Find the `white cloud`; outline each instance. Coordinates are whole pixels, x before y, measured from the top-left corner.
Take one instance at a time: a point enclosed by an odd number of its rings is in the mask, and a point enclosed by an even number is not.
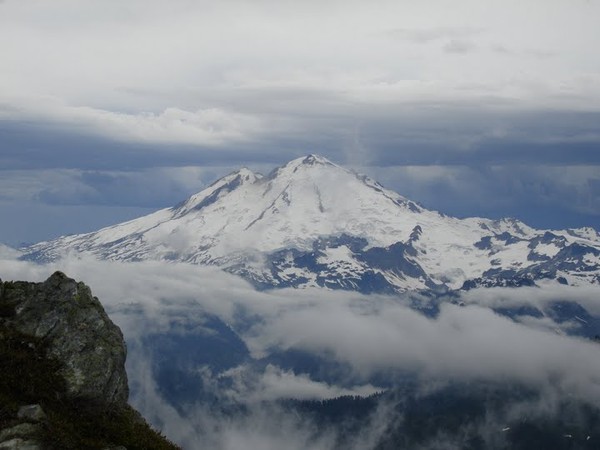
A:
[[[481,33],[485,30],[469,27],[438,27],[436,28],[430,28],[412,29],[402,28],[389,30],[382,33],[383,36],[385,36],[396,39],[407,40],[413,42],[422,44],[441,40],[454,39],[469,38]]]
[[[85,280],[132,344],[145,334],[169,331],[174,318],[199,318],[206,314],[214,314],[237,330],[256,356],[265,355],[276,349],[294,348],[328,356],[346,364],[354,377],[367,376],[380,371],[417,374],[427,386],[436,380],[518,382],[549,392],[543,401],[550,401],[557,395],[596,403],[600,397],[600,348],[598,344],[545,331],[551,323],[520,324],[493,313],[487,306],[533,304],[568,295],[598,314],[595,291],[572,289],[556,292],[538,290],[479,290],[464,294],[469,306],[442,305],[438,318],[429,318],[407,306],[410,299],[399,297],[367,296],[346,292],[318,290],[286,290],[258,292],[239,278],[214,269],[182,264],[100,262],[85,258],[67,259],[49,266],[15,261],[10,254],[0,259],[0,275],[3,280],[17,279],[44,280],[53,270],[60,269],[76,279]],[[290,442],[286,448],[332,448],[336,433],[318,434],[313,424],[279,411],[264,409],[260,401],[287,397],[326,398],[343,394],[369,394],[377,388],[366,384],[345,388],[272,366],[256,372],[242,366],[222,374],[234,381],[227,395],[250,406],[249,414],[234,420],[214,414],[202,408],[192,408],[184,416],[163,401],[152,378],[148,357],[136,344],[130,347],[130,380],[139,391],[133,403],[166,433],[191,449],[200,441],[218,449],[255,448],[279,448],[287,438]],[[357,448],[384,430],[376,427],[376,418]],[[532,405],[536,411],[549,405]]]
[[[450,53],[465,54],[477,48],[472,43],[467,40],[451,39],[444,47],[444,51]]]
[[[349,363],[356,371],[365,375],[388,369],[405,370],[433,377],[449,377],[461,379],[511,379],[529,383],[546,383],[549,375],[561,377],[565,389],[577,392],[583,385],[586,395],[600,396],[600,386],[596,381],[595,371],[600,370],[593,361],[600,350],[598,345],[524,327],[494,313],[488,309],[474,306],[464,308],[444,304],[437,319],[428,319],[420,313],[389,301],[382,301],[381,310],[366,313],[355,298],[354,302],[335,298],[321,304],[281,313],[261,326],[249,343],[264,348],[275,346],[299,348],[313,352],[332,354],[341,361]],[[580,372],[572,367],[592,369]],[[373,298],[361,301],[374,302]]]
[[[600,387],[595,376],[600,370],[599,348],[596,344],[527,327],[495,314],[488,307],[442,305],[439,317],[432,319],[406,306],[402,298],[361,295],[347,292],[315,290],[285,290],[258,292],[241,279],[214,269],[183,264],[98,262],[90,259],[72,258],[50,266],[37,266],[20,262],[3,262],[0,268],[3,278],[43,279],[56,267],[75,278],[86,280],[130,338],[148,332],[148,322],[159,329],[168,327],[171,314],[194,310],[215,315],[235,327],[252,317],[261,319],[240,334],[254,355],[263,356],[276,349],[294,348],[335,357],[338,361],[349,364],[357,376],[367,377],[380,371],[391,370],[415,372],[433,378],[447,376],[462,379],[512,379],[528,383],[546,383],[550,378],[559,379],[564,388],[574,392],[600,398]],[[464,295],[468,302],[505,302],[509,291],[490,290]],[[585,305],[592,305],[593,292],[571,289],[554,295],[568,295]],[[142,323],[137,315],[129,315],[129,305],[137,305],[144,313]],[[525,302],[531,291],[519,291],[519,302]],[[279,381],[285,379],[284,374],[279,374]],[[266,378],[272,382],[278,377]]]
[[[333,116],[357,99],[367,104],[358,111],[366,115],[374,105],[393,102],[399,108],[408,101],[420,103],[465,102],[465,85],[480,85],[479,92],[470,91],[466,100],[482,106],[503,100],[518,109],[553,107],[596,111],[600,108],[599,59],[592,45],[600,35],[594,19],[600,11],[597,2],[529,1],[527,15],[519,2],[462,2],[460,7],[446,0],[423,3],[380,1],[374,3],[329,1],[296,3],[263,1],[251,3],[236,1],[218,3],[179,1],[166,4],[156,1],[105,1],[101,5],[62,0],[51,3],[6,2],[0,22],[0,45],[3,51],[3,69],[0,79],[3,95],[0,100],[19,107],[28,95],[43,106],[44,98],[56,98],[70,107],[60,113],[76,123],[90,124],[129,139],[181,142],[219,142],[255,131],[266,108],[273,116],[293,118],[297,112]],[[524,57],[506,59],[493,50],[471,52],[457,64],[453,55],[444,55],[444,49],[463,52],[472,48],[508,48]],[[437,45],[400,45],[397,37],[410,42],[432,42]],[[326,110],[318,99],[329,96],[337,98]],[[534,52],[555,55],[552,59],[527,57]],[[297,92],[311,92],[315,95],[303,100]]]
[[[72,106],[56,98],[34,98],[28,97],[4,99],[4,105],[0,107],[0,119],[32,121],[55,124],[61,127],[126,142],[186,144],[201,146],[218,146],[254,139],[263,131],[265,126],[260,119],[252,115],[215,108],[199,109],[192,111],[174,107],[168,107],[156,113],[143,111],[131,112],[114,111],[86,106]]]
[[[569,286],[552,284],[544,288],[533,288],[526,287],[519,289],[502,288],[478,289],[471,290],[461,294],[461,298],[467,303],[480,305],[491,308],[504,307],[516,307],[530,305],[542,309],[552,302],[568,300],[576,302],[580,304],[592,314],[600,316],[600,305],[596,299],[597,287],[594,286],[574,288]]]
[[[221,376],[230,378],[235,382],[228,395],[243,403],[256,403],[284,399],[316,400],[329,399],[348,395],[355,396],[368,396],[382,391],[382,389],[369,384],[354,386],[350,388],[344,388],[327,383],[313,380],[306,374],[296,374],[291,370],[284,370],[268,363],[264,371],[256,374],[252,373],[253,369],[244,366],[240,366],[225,372]]]
[[[0,260],[12,260],[16,259],[20,256],[19,252],[13,249],[2,244],[0,244]]]

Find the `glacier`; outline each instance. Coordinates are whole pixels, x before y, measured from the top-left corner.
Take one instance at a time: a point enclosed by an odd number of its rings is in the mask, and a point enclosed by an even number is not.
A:
[[[315,287],[352,290],[364,293],[392,293],[415,291],[445,292],[476,287],[527,286],[551,282],[578,286],[600,284],[600,235],[592,228],[557,230],[537,230],[516,219],[456,218],[425,208],[365,176],[335,164],[321,156],[312,154],[291,161],[264,176],[243,168],[224,177],[179,204],[136,219],[89,233],[62,237],[20,249],[24,259],[46,262],[71,254],[90,254],[102,260],[136,261],[150,260],[173,261],[216,266],[245,278],[258,288]]]

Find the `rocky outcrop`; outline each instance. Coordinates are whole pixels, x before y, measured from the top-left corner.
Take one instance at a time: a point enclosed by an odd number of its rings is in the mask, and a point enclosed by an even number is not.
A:
[[[0,282],[0,450],[59,450],[73,449],[122,450],[175,450],[179,448],[149,426],[137,411],[127,404],[128,388],[125,367],[126,348],[121,331],[109,318],[98,300],[84,283],[74,281],[61,272],[56,272],[44,282]]]
[[[40,338],[46,343],[48,355],[62,363],[60,373],[66,382],[68,396],[88,398],[110,403],[125,403],[128,397],[128,387],[125,367],[126,349],[121,331],[109,318],[97,298],[93,296],[88,286],[69,278],[61,272],[57,272],[41,283],[17,282],[8,282],[0,283],[0,321],[24,334]]]
[[[18,418],[21,422],[0,430],[0,450],[42,450],[46,447],[41,440],[43,423],[45,422],[46,416],[40,405],[27,405],[20,408],[18,412]]]

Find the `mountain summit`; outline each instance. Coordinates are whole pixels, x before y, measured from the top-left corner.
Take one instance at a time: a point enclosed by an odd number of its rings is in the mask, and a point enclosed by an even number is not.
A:
[[[174,207],[161,210],[147,216],[90,233],[64,237],[25,248],[26,258],[40,260],[56,259],[66,252],[90,253],[102,259],[133,261],[150,259],[216,265],[246,278],[260,288],[318,286],[357,290],[363,292],[394,292],[418,289],[456,289],[460,287],[533,284],[535,280],[551,279],[570,284],[600,283],[600,235],[591,228],[553,232],[536,230],[515,219],[492,220],[478,218],[458,219],[425,209],[367,177],[341,167],[318,155],[309,155],[291,161],[264,176],[243,168],[226,176]]]

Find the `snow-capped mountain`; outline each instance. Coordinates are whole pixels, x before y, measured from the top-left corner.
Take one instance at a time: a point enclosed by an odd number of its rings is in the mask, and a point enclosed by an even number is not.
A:
[[[260,288],[318,286],[357,290],[363,292],[393,292],[424,289],[444,290],[485,286],[532,284],[541,279],[551,279],[564,284],[600,284],[600,236],[592,227],[559,231],[536,230],[515,219],[492,220],[480,218],[457,219],[426,209],[366,177],[341,167],[319,156],[311,155],[291,161],[264,177],[245,168],[225,176],[180,204],[137,219],[90,233],[63,237],[23,249],[27,259],[53,260],[68,252],[90,253],[102,259],[131,261],[146,260],[183,261],[198,264],[211,264],[243,276]]]

